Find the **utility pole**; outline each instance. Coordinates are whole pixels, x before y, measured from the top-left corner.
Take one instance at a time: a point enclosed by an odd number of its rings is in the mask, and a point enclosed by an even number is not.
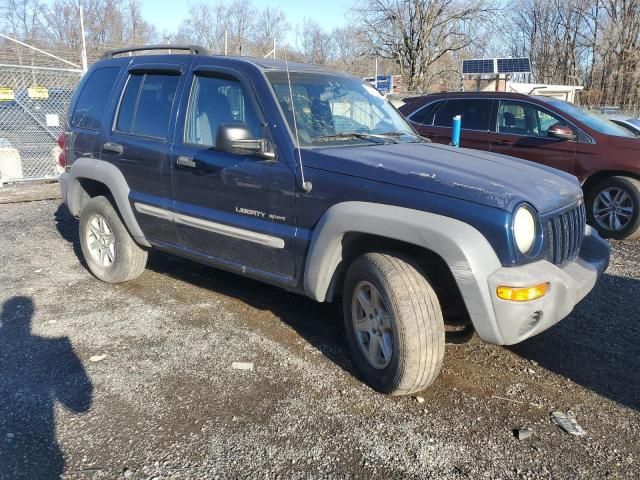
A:
[[[225,52],[225,56],[229,55],[228,54],[228,33],[226,29],[225,31],[224,44]]]
[[[85,34],[83,16],[83,9],[82,5],[79,6],[80,14],[81,39],[82,41],[82,67],[83,73],[86,73],[88,68],[87,63],[87,56],[86,47]]]
[[[376,56],[375,61],[375,71],[374,82],[374,86],[376,89],[377,91],[378,85],[378,60]]]

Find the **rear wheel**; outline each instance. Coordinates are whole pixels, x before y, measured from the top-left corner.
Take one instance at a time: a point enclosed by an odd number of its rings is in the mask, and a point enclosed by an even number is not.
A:
[[[443,319],[438,299],[419,267],[410,260],[391,253],[368,253],[354,260],[347,273],[344,287],[343,304],[345,327],[354,363],[366,383],[380,392],[395,395],[410,394],[424,389],[436,379],[442,367],[445,340]]]
[[[603,237],[617,239],[631,239],[640,237],[640,181],[633,178],[621,176],[612,176],[599,182],[587,192],[586,204],[589,223],[594,226]]]
[[[114,207],[111,199],[104,196],[98,196],[89,200],[80,213],[79,234],[82,251],[89,270],[99,279],[109,283],[119,283],[134,279],[141,275],[145,268],[147,259],[147,252],[135,243]]]

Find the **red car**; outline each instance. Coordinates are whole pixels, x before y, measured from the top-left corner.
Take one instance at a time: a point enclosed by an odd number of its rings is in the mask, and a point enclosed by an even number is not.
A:
[[[462,115],[461,146],[514,156],[560,169],[576,175],[582,183],[589,222],[605,237],[619,239],[640,237],[640,137],[598,115],[569,103],[548,97],[496,92],[460,92],[437,94],[406,99],[406,104],[399,109],[421,135],[439,143],[450,144],[453,116]]]

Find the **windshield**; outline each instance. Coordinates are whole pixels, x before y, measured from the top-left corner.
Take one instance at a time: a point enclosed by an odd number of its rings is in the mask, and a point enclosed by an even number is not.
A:
[[[372,87],[368,84],[353,78],[327,74],[290,72],[291,86],[290,90],[286,72],[271,72],[267,75],[292,132],[295,132],[293,117],[294,110],[300,146],[306,147],[418,142],[423,141],[396,110]]]
[[[586,125],[597,132],[607,135],[635,138],[635,135],[628,130],[612,122],[600,115],[586,110],[573,104],[561,100],[545,98],[547,102],[578,121]]]
[[[630,118],[632,119],[628,119],[627,121],[640,128],[640,119]]]

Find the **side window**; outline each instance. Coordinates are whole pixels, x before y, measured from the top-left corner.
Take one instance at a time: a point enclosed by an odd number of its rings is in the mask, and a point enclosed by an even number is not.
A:
[[[559,123],[562,125],[568,126],[566,122],[558,117],[557,117],[546,111],[541,110],[537,110],[538,114],[540,136],[548,136],[548,130],[550,127]]]
[[[77,100],[71,120],[71,126],[79,128],[95,130],[100,129],[102,117],[110,94],[120,71],[120,67],[107,67],[95,69],[86,82]]]
[[[122,97],[116,123],[116,130],[121,132],[167,140],[168,130],[171,111],[179,80],[179,76],[162,74],[132,74],[129,78]]]
[[[116,123],[116,130],[126,132],[131,132],[136,105],[140,87],[144,78],[144,75],[131,75],[128,79],[126,87],[120,103],[117,122]]]
[[[501,101],[498,113],[498,132],[526,136],[546,137],[548,129],[553,125],[559,124],[566,125],[566,122],[547,111],[543,110],[532,104],[524,102],[512,101]]]
[[[445,102],[441,101],[431,103],[414,113],[410,118],[412,122],[420,124],[427,126],[432,126],[434,123],[435,115],[438,110]]]
[[[236,79],[225,76],[216,77],[196,76],[193,83],[186,120],[184,138],[185,143],[207,146],[215,146],[218,127],[224,124],[235,123],[243,123],[249,128],[255,138],[259,138],[261,134],[261,127],[259,119],[241,83]]]
[[[462,118],[462,129],[488,131],[490,128],[490,124],[492,101],[483,99],[458,99],[447,101],[445,105],[436,112],[434,121],[434,125],[442,127],[452,127],[453,117],[460,114]]]

